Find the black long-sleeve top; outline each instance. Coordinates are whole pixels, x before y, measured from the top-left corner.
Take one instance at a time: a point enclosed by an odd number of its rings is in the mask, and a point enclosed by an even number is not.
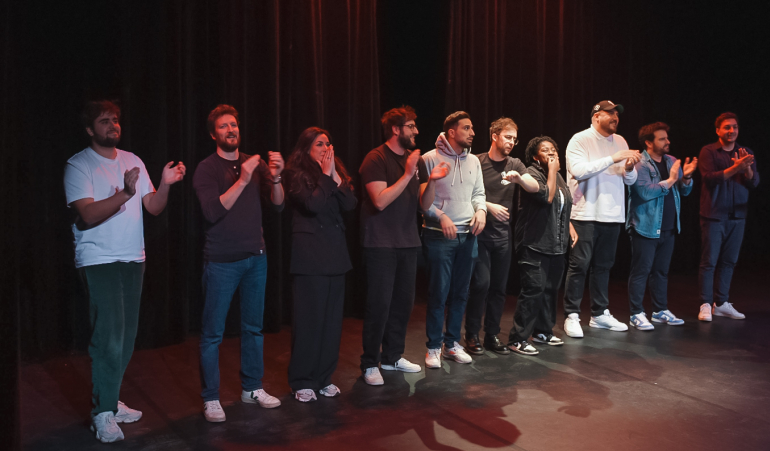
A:
[[[539,190],[533,194],[519,188],[518,212],[515,229],[514,241],[517,251],[522,245],[543,254],[557,255],[566,253],[570,244],[569,225],[572,204],[572,198],[569,190],[562,176],[557,173],[556,186],[557,191],[554,195],[552,202],[548,203],[549,189],[547,185],[547,174],[538,163],[527,168],[527,172],[538,182]]]
[[[220,197],[239,180],[241,169],[241,164],[252,156],[240,152],[238,160],[227,160],[214,153],[199,163],[193,177],[193,186],[200,202],[205,222],[205,231],[204,260],[212,262],[232,262],[258,255],[264,254],[265,250],[262,228],[261,192],[267,192],[269,184],[263,183],[270,179],[268,166],[263,159],[254,171],[250,183],[244,189],[229,211],[220,202]],[[282,211],[284,204],[276,205],[269,203],[275,210]]]

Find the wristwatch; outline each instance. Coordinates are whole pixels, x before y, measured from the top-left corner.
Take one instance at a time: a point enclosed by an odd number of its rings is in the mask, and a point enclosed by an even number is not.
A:
[[[271,181],[271,183],[276,184],[282,183],[281,182],[282,179],[280,173],[277,177],[277,179]]]

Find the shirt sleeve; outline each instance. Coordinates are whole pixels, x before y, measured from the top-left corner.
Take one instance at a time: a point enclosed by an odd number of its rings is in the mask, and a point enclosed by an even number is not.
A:
[[[371,153],[366,156],[359,170],[359,174],[361,175],[361,182],[363,186],[371,182],[378,181],[387,181],[385,162],[379,157]]]
[[[193,177],[193,186],[202,208],[202,212],[205,219],[210,223],[215,223],[227,214],[228,210],[221,203],[220,198],[219,185],[215,176],[204,160],[198,166]]]
[[[156,191],[144,164],[140,158],[136,157],[137,161],[137,165],[140,169],[139,185],[137,191],[140,194],[140,198],[144,198],[145,195],[152,193]]]
[[[64,182],[65,193],[67,205],[69,205],[75,201],[86,198],[94,198],[94,188],[90,177],[82,167],[76,163],[72,162],[68,162],[65,167]]]
[[[592,177],[602,172],[614,163],[612,156],[605,157],[592,161],[588,160],[588,153],[580,139],[573,138],[569,143],[566,150],[567,160],[567,171],[577,180],[584,180]]]
[[[474,186],[471,201],[475,212],[476,211],[482,210],[486,212],[487,211],[485,189],[484,185],[482,169],[479,161],[476,157],[474,160],[476,167],[477,175]]]
[[[516,171],[521,175],[528,173],[527,167],[525,165],[522,161],[517,158],[512,158],[512,162],[511,169]]]

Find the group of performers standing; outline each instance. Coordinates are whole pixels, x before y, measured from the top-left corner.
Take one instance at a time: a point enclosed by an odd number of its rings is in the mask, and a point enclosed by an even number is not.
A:
[[[616,131],[623,106],[604,100],[591,108],[591,127],[574,135],[566,148],[567,180],[562,179],[558,143],[543,135],[528,142],[524,162],[509,155],[518,141],[518,126],[505,116],[490,124],[491,147],[487,153],[471,154],[475,134],[470,115],[459,110],[447,117],[434,149],[422,155],[416,148],[416,113],[408,106],[392,109],[380,118],[386,143],[368,152],[359,169],[361,191],[357,199],[351,177],[334,152],[330,132],[313,126],[303,131],[285,165],[280,152],[268,152],[268,160],[240,152],[239,113],[230,105],[220,105],[209,113],[208,128],[217,150],[197,165],[192,181],[206,223],[202,285],[204,298],[200,344],[200,368],[204,417],[211,422],[226,421],[219,394],[219,349],[230,304],[237,289],[241,300],[241,401],[272,409],[282,403],[263,389],[263,315],[267,266],[262,228],[262,201],[280,212],[287,200],[292,208],[291,271],[294,302],[289,386],[299,402],[340,395],[332,380],[339,354],[346,273],[352,268],[346,244],[343,212],[353,210],[361,198],[361,232],[367,288],[360,369],[367,385],[384,385],[382,371],[420,372],[423,367],[404,358],[407,325],[413,308],[418,255],[422,249],[427,266],[426,368],[439,368],[443,358],[466,364],[484,353],[537,355],[532,342],[557,347],[565,342],[554,334],[557,296],[566,266],[564,333],[573,338],[583,337],[579,313],[587,276],[591,301],[590,327],[621,331],[629,329],[609,312],[608,282],[623,222],[631,238],[632,260],[628,288],[632,327],[652,331],[654,324],[683,325],[667,307],[667,277],[676,234],[680,232],[680,201],[692,191],[692,176],[699,166],[702,175],[701,208],[700,320],[711,321],[713,315],[744,319],[728,300],[729,286],[742,241],[749,191],[760,182],[752,150],[737,144],[738,118],[730,112],[720,115],[715,124],[719,141],[703,148],[698,158],[679,160],[669,154],[668,125],[659,122],[642,127],[638,134],[642,151],[632,150]],[[155,216],[165,209],[170,185],[183,180],[187,169],[182,162],[165,165],[157,192],[140,158],[116,147],[121,135],[119,107],[109,101],[89,102],[81,118],[92,145],[68,160],[64,178],[67,203],[78,214],[73,226],[76,266],[89,298],[93,392],[92,429],[102,443],[122,440],[119,424],[138,421],[142,413],[118,401],[122,378],[133,351],[144,271],[142,207]],[[521,279],[513,326],[505,343],[498,338],[509,270],[515,255]],[[648,283],[653,305],[649,320],[641,303]],[[415,217],[419,212],[424,217],[421,234]],[[511,227],[513,208],[518,221]]]

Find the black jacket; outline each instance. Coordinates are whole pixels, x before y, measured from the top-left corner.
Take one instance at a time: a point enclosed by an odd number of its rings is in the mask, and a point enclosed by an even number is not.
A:
[[[314,190],[303,185],[298,187],[291,171],[287,171],[287,177],[289,203],[293,207],[292,226],[292,245],[290,270],[291,274],[314,275],[341,275],[352,269],[345,238],[345,228],[341,212],[353,210],[358,202],[350,187],[345,184],[339,187],[330,176],[321,174]]]

